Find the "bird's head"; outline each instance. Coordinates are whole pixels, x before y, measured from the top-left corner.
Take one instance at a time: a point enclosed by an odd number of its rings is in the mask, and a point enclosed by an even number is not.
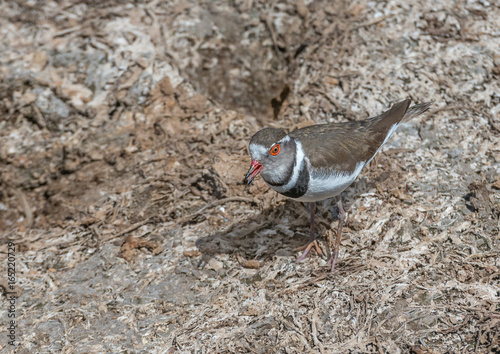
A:
[[[264,128],[256,133],[250,140],[249,149],[252,160],[251,165],[245,177],[244,182],[250,184],[256,176],[260,173],[263,178],[268,184],[275,185],[283,184],[293,167],[296,151],[296,145],[294,139],[289,137],[283,130],[274,128]]]

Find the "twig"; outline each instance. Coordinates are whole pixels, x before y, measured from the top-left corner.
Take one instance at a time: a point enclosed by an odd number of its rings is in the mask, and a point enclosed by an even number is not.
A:
[[[434,110],[428,114],[426,116],[422,122],[422,123],[429,118],[437,113],[444,111],[463,110],[468,110],[478,115],[482,115],[488,119],[488,123],[492,128],[495,131],[500,133],[500,127],[495,124],[497,123],[495,123],[492,115],[486,112],[484,112],[474,107],[467,106],[463,105],[448,105],[450,106],[445,106]]]
[[[128,233],[133,231],[146,224],[152,220],[152,217],[149,218],[144,220],[140,222],[136,223],[132,225],[126,229],[122,231],[116,235],[109,238],[106,241],[112,240],[120,237]]]
[[[319,322],[319,318],[318,313],[319,315],[318,306],[318,300],[319,296],[323,294],[324,290],[317,293],[314,300],[314,309],[311,322],[312,335],[314,344],[319,348],[319,350],[322,354],[326,352],[321,341],[318,339],[317,334],[317,323]]]
[[[239,202],[254,203],[254,200],[250,198],[242,197],[228,197],[230,198],[219,199],[221,200],[216,200],[207,204],[197,211],[189,215],[180,218],[176,220],[174,220],[178,223],[183,223],[202,213],[205,210],[223,204],[230,202]]]
[[[478,109],[471,107],[469,109],[476,113],[476,114],[485,116],[488,120],[489,125],[497,132],[500,133],[500,127],[495,124],[497,123],[495,123],[492,115],[488,113],[482,111]]]
[[[102,236],[98,229],[96,225],[94,223],[91,228],[94,233],[94,236],[96,240],[96,249],[99,250],[100,250],[101,246],[101,242]]]
[[[271,38],[273,43],[273,47],[276,53],[276,55],[279,55],[280,54],[278,41],[274,29],[272,28],[272,24],[269,13],[264,19],[264,22],[270,33]]]
[[[323,90],[319,89],[313,89],[313,91],[322,95],[335,106],[338,108],[336,109],[342,109],[342,105],[333,97]]]
[[[279,294],[282,295],[292,293],[300,289],[307,287],[325,279],[326,278],[332,273],[328,272],[315,278],[310,279],[299,284],[293,287],[282,290]]]
[[[497,257],[500,256],[500,253],[496,252],[490,252],[488,253],[478,253],[472,254],[466,257],[465,260],[469,260],[477,258]]]
[[[42,129],[46,128],[46,123],[45,125],[44,117],[40,110],[36,104],[32,104],[31,106],[33,110],[35,113],[33,119],[34,117],[35,122],[41,130]]]
[[[73,27],[57,32],[53,35],[53,38],[61,37],[74,32],[78,31],[82,29],[82,26],[80,25]]]
[[[24,226],[27,228],[31,227],[33,223],[33,214],[26,197],[24,193],[20,190],[14,187],[10,187],[13,192],[20,202],[24,211],[26,219],[26,222]]]
[[[384,21],[388,18],[394,16],[391,14],[387,15],[385,15],[378,18],[361,24],[354,27],[348,30],[351,31],[357,29],[374,25]]]
[[[342,112],[346,118],[350,121],[354,121],[355,120],[353,117],[352,111],[348,108],[344,108],[335,98],[330,95],[325,91],[320,89],[313,89],[313,91],[322,95],[339,110],[342,110]]]

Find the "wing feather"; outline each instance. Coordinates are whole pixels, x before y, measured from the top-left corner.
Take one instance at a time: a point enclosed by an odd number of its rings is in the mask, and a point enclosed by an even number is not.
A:
[[[319,172],[333,170],[351,172],[355,170],[357,164],[361,161],[369,161],[376,153],[386,138],[392,126],[401,122],[407,111],[411,100],[407,99],[396,104],[389,110],[380,115],[363,121],[353,122],[323,124],[315,125],[295,130],[288,135],[300,140],[312,166]]]

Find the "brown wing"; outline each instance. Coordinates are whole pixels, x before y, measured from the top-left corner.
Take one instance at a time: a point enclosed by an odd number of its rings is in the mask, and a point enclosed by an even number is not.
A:
[[[312,166],[321,170],[328,170],[333,169],[347,171],[354,171],[358,162],[370,160],[384,141],[391,127],[396,123],[400,122],[405,115],[411,101],[408,99],[394,105],[391,109],[378,116],[363,121],[315,125],[299,129],[292,132],[289,135],[300,140]]]

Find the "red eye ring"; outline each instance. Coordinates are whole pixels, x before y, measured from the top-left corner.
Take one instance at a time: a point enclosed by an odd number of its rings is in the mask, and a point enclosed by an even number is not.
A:
[[[271,155],[275,156],[279,154],[280,152],[280,146],[279,144],[275,144],[271,149],[270,151]]]

